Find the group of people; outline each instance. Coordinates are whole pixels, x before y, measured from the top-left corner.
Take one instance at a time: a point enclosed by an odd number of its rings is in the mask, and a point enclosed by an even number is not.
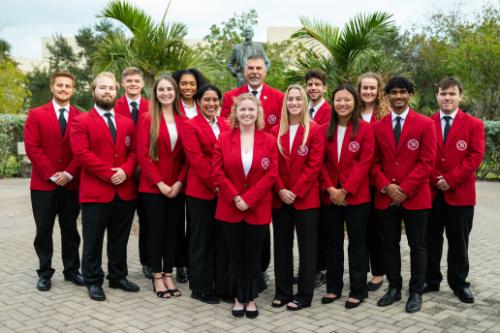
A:
[[[379,74],[367,73],[360,77],[357,87],[344,83],[333,89],[331,104],[324,98],[327,91],[326,74],[315,69],[306,73],[304,85],[292,84],[283,93],[265,84],[266,68],[262,55],[249,56],[244,69],[245,83],[223,95],[217,86],[207,83],[196,68],[160,75],[153,83],[150,102],[140,94],[144,86],[143,72],[133,66],[124,70],[121,80],[126,95],[117,100],[118,83],[112,73],[101,72],[90,85],[95,106],[85,114],[69,104],[76,84],[73,74],[63,71],[54,73],[50,83],[53,100],[29,112],[25,128],[25,149],[32,163],[31,199],[36,226],[35,249],[39,259],[37,290],[45,291],[51,289],[52,231],[56,215],[60,223],[64,279],[86,287],[92,300],[104,300],[102,259],[103,237],[107,230],[108,286],[135,293],[140,288],[127,278],[127,244],[135,210],[139,218],[139,251],[144,274],[152,280],[152,287],[157,297],[168,299],[182,296],[174,281],[173,268],[177,267],[177,282],[189,282],[192,298],[207,303],[231,302],[233,316],[255,318],[258,314],[256,299],[267,283],[266,272],[271,256],[271,220],[274,259],[275,295],[271,305],[296,311],[310,306],[318,279],[324,278],[327,287],[320,303],[330,304],[342,296],[344,271],[344,235],[347,230],[350,291],[344,307],[357,308],[369,294],[382,286],[385,274],[390,287],[376,305],[387,306],[401,299],[402,286],[400,247],[402,220],[410,248],[411,274],[406,312],[420,311],[424,292],[438,291],[443,277],[440,271],[444,231],[449,241],[447,283],[462,302],[475,302],[468,281],[468,245],[475,203],[475,173],[484,157],[485,137],[483,122],[458,108],[463,89],[459,80],[450,76],[439,82],[436,96],[440,109],[430,119],[408,107],[415,88],[409,79],[400,76],[392,77],[384,86]],[[80,239],[76,224],[81,204],[83,247],[80,275],[79,247]],[[293,250],[295,234],[298,242],[298,276],[294,277]],[[373,277],[366,282],[369,270]]]

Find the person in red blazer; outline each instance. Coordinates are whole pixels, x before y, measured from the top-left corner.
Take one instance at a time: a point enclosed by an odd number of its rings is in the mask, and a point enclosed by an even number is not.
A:
[[[348,249],[350,289],[349,297],[345,304],[345,308],[354,308],[360,305],[368,295],[366,280],[367,273],[366,268],[367,257],[366,246],[366,227],[370,211],[369,171],[372,164],[374,152],[374,139],[372,130],[370,125],[360,119],[360,99],[354,87],[348,84],[342,84],[335,89],[332,95],[332,100],[334,112],[329,125],[325,127],[327,139],[325,154],[325,159],[321,172],[321,185],[324,216],[328,222],[326,228],[327,294],[321,299],[324,305],[332,302],[340,297],[343,289],[344,254],[344,222],[346,226],[349,240]]]
[[[437,100],[441,110],[431,117],[435,124],[437,143],[437,155],[436,164],[431,177],[433,200],[432,208],[429,218],[426,238],[428,253],[426,283],[425,291],[438,291],[443,277],[440,270],[440,266],[443,248],[443,233],[445,229],[448,241],[448,252],[447,261],[448,265],[447,280],[450,287],[461,301],[467,303],[474,303],[474,297],[466,280],[469,270],[468,250],[469,236],[473,224],[474,207],[476,203],[475,180],[475,173],[478,169],[484,157],[485,147],[485,133],[483,121],[459,110],[459,104],[461,100],[462,88],[460,81],[453,77],[448,77],[441,80],[438,86]]]
[[[409,296],[406,306],[406,313],[418,312],[421,308],[426,272],[427,251],[425,241],[425,233],[428,215],[428,211],[431,207],[431,193],[429,181],[436,157],[436,139],[433,121],[409,108],[409,102],[414,92],[413,85],[406,77],[397,76],[390,79],[385,87],[392,113],[373,125],[376,143],[375,159],[371,174],[376,188],[375,204],[380,220],[383,225],[384,255],[386,262],[386,272],[389,283],[389,288],[385,295],[378,301],[377,306],[388,306],[401,298],[402,284],[400,250],[399,244],[401,236],[401,220],[403,220],[409,245],[411,250],[411,272]]]
[[[179,107],[181,114],[182,114],[189,119],[191,119],[198,115],[199,106],[194,97],[198,89],[205,84],[205,80],[201,72],[194,68],[175,71],[172,75],[179,88],[180,100]],[[179,283],[185,283],[189,281],[188,266],[189,260],[188,256],[189,252],[190,219],[189,212],[186,208],[186,214],[183,214],[180,220],[179,220],[176,256],[175,262],[176,270],[176,278]],[[184,202],[184,206],[186,204],[185,196],[182,192],[181,197]]]
[[[79,252],[80,237],[77,230],[77,219],[79,212],[78,194],[79,176],[80,167],[72,155],[69,139],[69,132],[74,120],[81,112],[69,103],[73,94],[76,81],[74,76],[66,71],[58,71],[51,75],[50,89],[53,96],[52,101],[29,111],[24,130],[24,138],[25,150],[32,164],[32,172],[30,185],[32,209],[36,225],[36,233],[34,245],[39,261],[37,289],[44,292],[51,288],[51,278],[54,272],[51,264],[53,251],[52,233],[56,215],[58,216],[61,233],[62,257],[65,279],[77,285],[84,285],[83,278],[79,271],[80,263]]]
[[[179,134],[184,116],[180,113],[178,89],[174,79],[167,75],[162,75],[155,80],[152,89],[152,99],[151,111],[142,115],[139,121],[137,133],[137,152],[141,170],[139,186],[140,199],[146,212],[149,229],[150,266],[154,275],[152,281],[154,290],[159,298],[167,298],[181,296],[180,291],[176,288],[172,278],[172,270],[176,253],[177,233],[180,218],[184,216],[184,202],[181,198],[180,194],[186,174],[187,166]]]
[[[372,72],[368,72],[361,75],[358,79],[357,91],[360,97],[361,107],[361,118],[365,121],[372,124],[388,115],[389,111],[383,88],[384,84],[380,75]],[[383,258],[383,243],[381,227],[376,215],[376,211],[373,205],[376,190],[371,182],[370,190],[372,199],[372,203],[369,218],[367,224],[367,241],[368,260],[367,271],[371,271],[372,277],[367,284],[368,291],[377,291],[382,285],[384,280],[385,270],[385,262]]]
[[[292,311],[301,309],[310,306],[314,291],[316,264],[319,206],[320,207],[318,178],[323,159],[324,149],[324,142],[323,133],[315,122],[310,120],[307,108],[307,96],[305,90],[299,85],[288,86],[285,96],[280,124],[272,128],[272,134],[276,137],[279,151],[278,168],[278,176],[274,187],[273,214],[274,263],[276,287],[275,296],[272,303],[272,307],[280,307],[286,304],[288,309]],[[296,228],[299,247],[299,265],[298,288],[297,294],[293,296],[293,241]]]
[[[105,231],[107,228],[108,278],[110,287],[132,292],[138,291],[139,287],[127,279],[127,245],[133,217],[137,195],[137,189],[133,177],[136,167],[136,148],[134,122],[130,119],[113,111],[116,99],[117,84],[114,75],[108,72],[101,72],[90,85],[95,105],[89,112],[75,119],[70,136],[73,154],[82,167],[79,197],[82,209],[83,242],[82,271],[91,299],[101,301],[106,298],[102,286],[104,273],[101,267],[103,240]]]
[[[200,107],[200,115],[185,121],[181,134],[183,145],[188,162],[188,169],[186,187],[187,205],[190,221],[189,262],[189,284],[192,291],[191,297],[209,304],[219,303],[219,297],[227,298],[227,294],[224,280],[227,269],[227,250],[223,240],[219,224],[215,223],[214,219],[217,202],[214,183],[211,173],[211,166],[215,144],[219,135],[228,129],[227,121],[215,116],[218,110],[221,93],[219,89],[212,85],[203,85],[198,91],[195,98]]]
[[[149,111],[149,101],[141,95],[144,87],[144,75],[141,69],[134,67],[127,67],[122,72],[121,86],[125,89],[124,97],[118,98],[114,107],[115,112],[133,120],[136,126],[141,115]],[[141,201],[137,201],[137,211],[139,227],[139,256],[142,267],[142,271],[146,278],[152,279],[152,274],[150,264],[148,241],[148,234],[149,226],[144,208]],[[140,177],[140,169],[138,168],[134,176],[137,185]]]
[[[212,171],[218,193],[217,207],[215,216],[221,223],[224,237],[228,246],[230,259],[228,278],[228,284],[229,294],[234,297],[234,305],[231,313],[238,318],[245,315],[249,318],[257,318],[258,312],[255,300],[265,286],[261,278],[261,251],[271,220],[272,188],[276,178],[278,157],[275,138],[262,130],[264,125],[262,108],[256,98],[250,94],[245,94],[237,97],[229,118],[232,130],[221,134],[214,152]]]

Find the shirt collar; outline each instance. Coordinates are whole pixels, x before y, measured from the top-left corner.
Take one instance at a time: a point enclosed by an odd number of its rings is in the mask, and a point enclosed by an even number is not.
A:
[[[126,94],[125,96],[127,100],[129,106],[132,102],[136,102],[138,107],[139,107],[141,101],[141,97],[140,95],[137,99],[133,99],[129,98]]]
[[[445,113],[441,111],[443,110],[438,111],[440,112],[440,119],[442,120],[444,116],[450,116],[452,119],[453,121],[456,116],[458,112],[458,107],[455,111],[449,114],[445,114]]]
[[[114,109],[109,110],[105,110],[96,105],[94,105],[95,110],[103,117],[104,117],[104,114],[108,112],[112,114],[114,118],[115,115],[114,114]]]
[[[311,106],[313,105],[310,103],[309,104],[308,110],[309,109],[312,107],[313,107],[315,112],[319,110],[325,102],[325,100],[323,97],[320,102],[315,106]]]
[[[52,102],[53,106],[56,111],[58,111],[62,108],[66,109],[65,110],[65,112],[69,112],[70,106],[69,102],[66,106],[63,106],[59,105],[53,98]]]
[[[409,106],[404,112],[398,115],[398,114],[393,111],[391,111],[391,118],[393,122],[398,116],[402,118],[403,122],[407,116],[409,112]]]
[[[201,114],[205,120],[206,120],[209,125],[209,126],[214,127],[212,126],[218,125],[217,117],[215,115],[214,120],[214,121],[212,124],[210,121],[207,117],[204,116],[206,115]]]
[[[254,89],[248,85],[248,90],[250,94],[253,90],[257,91],[257,96],[260,97],[263,87],[263,84],[260,85],[262,86],[258,87],[260,88]]]

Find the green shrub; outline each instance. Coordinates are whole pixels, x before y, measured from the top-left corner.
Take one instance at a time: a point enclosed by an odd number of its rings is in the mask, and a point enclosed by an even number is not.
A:
[[[486,179],[500,179],[500,121],[485,121],[486,141],[486,148],[485,157],[483,162],[477,174],[479,178]]]
[[[23,131],[26,115],[18,114],[15,115],[11,114],[0,114],[0,177],[7,175],[17,174],[17,163],[20,159],[17,155],[17,142],[23,141]],[[15,162],[13,167],[11,157],[14,157]],[[7,166],[9,166],[9,170],[7,170]]]

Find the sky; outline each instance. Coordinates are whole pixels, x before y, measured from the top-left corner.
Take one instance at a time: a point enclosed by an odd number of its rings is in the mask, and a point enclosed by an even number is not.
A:
[[[353,16],[360,13],[369,13],[375,11],[386,11],[392,14],[397,26],[403,29],[409,28],[413,25],[421,25],[429,21],[430,14],[439,11],[446,13],[458,6],[468,15],[480,10],[483,6],[496,0],[413,0],[409,1],[393,0],[368,1],[364,0],[345,1],[331,0],[281,0],[277,1],[261,0],[242,1],[230,0],[213,0],[209,1],[187,0],[172,0],[166,20],[181,22],[187,25],[189,30],[188,38],[200,39],[209,33],[209,27],[213,24],[219,24],[233,16],[252,9],[257,10],[259,23],[256,27],[254,40],[266,41],[268,26],[300,27],[300,16],[318,19],[340,27]],[[11,53],[14,57],[41,58],[41,38],[57,35],[72,36],[82,27],[91,26],[98,20],[97,16],[103,8],[106,2],[101,0],[2,0],[0,15],[0,38],[5,40],[12,46]],[[169,0],[128,0],[133,4],[142,9],[156,20],[160,20]]]

